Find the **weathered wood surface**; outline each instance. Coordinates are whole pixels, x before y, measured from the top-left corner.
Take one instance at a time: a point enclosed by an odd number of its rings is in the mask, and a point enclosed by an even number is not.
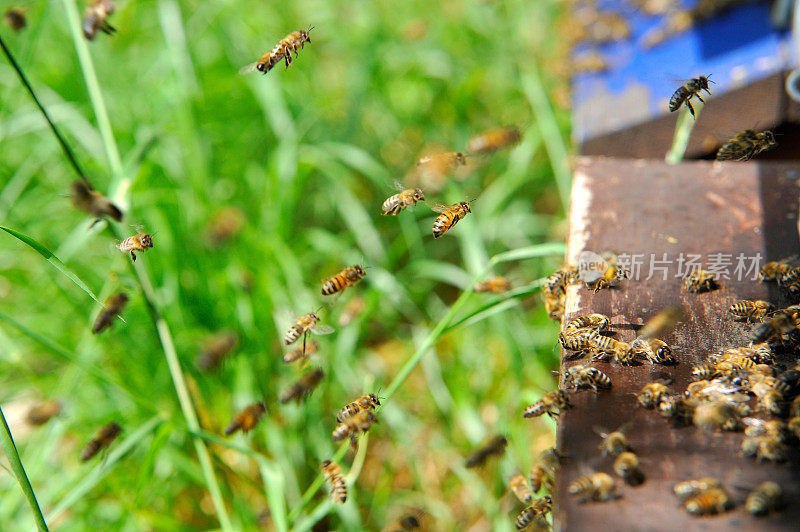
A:
[[[582,250],[665,256],[670,262],[666,281],[659,274],[648,280],[647,263],[638,279],[624,280],[617,289],[592,293],[574,284],[567,292],[566,318],[598,311],[611,317],[617,340],[632,341],[639,326],[667,305],[682,305],[689,315],[673,332],[661,338],[671,346],[680,363],[671,367],[647,365],[624,367],[603,362],[593,363],[613,380],[613,389],[598,394],[588,391],[571,393],[573,408],[563,413],[559,422],[557,439],[560,450],[567,455],[557,476],[555,520],[556,530],[597,530],[654,531],[693,530],[800,530],[800,453],[796,445],[787,464],[760,463],[738,455],[743,433],[705,434],[692,427],[675,428],[655,412],[638,407],[635,395],[657,372],[666,371],[676,379],[671,389],[682,392],[690,381],[691,366],[727,346],[746,345],[752,325],[733,322],[726,311],[735,299],[766,299],[780,306],[787,303],[776,286],[751,280],[723,279],[721,290],[698,295],[686,293],[676,273],[679,254],[700,254],[723,253],[753,255],[759,253],[767,261],[799,253],[797,221],[799,164],[690,162],[672,167],[661,162],[588,157],[578,160],[572,192],[568,260],[574,263]],[[635,488],[619,483],[620,498],[610,502],[579,504],[567,493],[567,484],[590,469],[613,474],[611,458],[602,458],[595,426],[614,429],[632,420],[629,440],[641,460],[646,482]],[[737,508],[720,516],[693,518],[682,509],[671,488],[676,481],[713,475],[725,483],[736,500]],[[782,512],[761,518],[752,517],[743,510],[747,490],[767,479],[776,480],[784,489],[788,505]],[[566,361],[562,352],[562,371],[586,360]]]

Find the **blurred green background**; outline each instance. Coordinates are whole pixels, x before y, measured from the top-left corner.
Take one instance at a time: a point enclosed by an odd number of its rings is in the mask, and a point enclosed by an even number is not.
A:
[[[555,385],[557,325],[549,321],[536,295],[513,299],[443,334],[379,414],[346,506],[330,508],[324,487],[299,514],[301,496],[317,477],[319,464],[337,451],[330,437],[336,410],[360,394],[385,388],[457,297],[495,254],[540,243],[563,241],[563,207],[553,170],[567,188],[565,82],[545,68],[562,58],[553,25],[562,8],[557,1],[335,1],[257,2],[148,0],[119,2],[110,22],[119,32],[88,43],[105,106],[90,97],[65,10],[74,0],[23,3],[29,26],[17,34],[4,25],[0,31],[96,187],[128,208],[118,232],[130,236],[137,224],[155,235],[155,248],[139,255],[137,264],[152,282],[155,302],[169,327],[204,432],[219,435],[238,409],[263,398],[268,414],[252,434],[229,437],[234,447],[208,441],[215,475],[235,529],[281,527],[264,509],[293,511],[290,527],[347,530],[380,529],[411,506],[425,509],[436,530],[511,530],[519,506],[507,492],[506,479],[518,469],[526,474],[538,451],[553,444],[551,421],[522,419],[522,409]],[[30,235],[50,249],[102,299],[122,289],[132,297],[120,323],[96,338],[89,330],[100,307],[26,245],[0,232],[0,400],[47,522],[57,530],[193,530],[220,527],[158,336],[136,277],[106,229],[72,207],[66,195],[76,175],[7,60],[0,63],[0,223]],[[378,215],[394,179],[409,182],[416,159],[430,149],[463,150],[470,136],[504,123],[520,126],[524,140],[514,148],[476,159],[449,179],[426,186],[427,204],[477,198],[472,213],[442,240],[430,236],[435,214],[424,204],[395,218]],[[295,316],[323,305],[321,319],[338,330],[319,339],[321,352],[313,362],[328,374],[307,403],[279,405],[276,396],[301,373],[281,361],[281,340]],[[311,39],[289,70],[279,66],[265,76],[236,74],[288,33],[312,25]],[[1,474],[0,519],[3,530],[31,530],[31,512],[14,478]],[[223,329],[236,331],[240,341],[233,355],[216,372],[199,372],[194,359],[209,336]],[[369,267],[366,279],[329,305],[319,296],[320,280],[362,260]],[[493,271],[523,286],[551,273],[563,260],[558,256],[502,264]],[[98,428],[115,419],[124,432],[106,457],[81,465],[77,454]],[[509,436],[507,455],[478,470],[464,470],[463,457],[497,432]],[[65,411],[40,429],[25,425],[27,407],[43,398],[63,401]],[[455,318],[504,297],[473,293]],[[338,323],[344,307],[361,296],[366,308],[345,327]],[[115,143],[101,136],[95,106],[107,109]],[[113,163],[115,145],[122,156],[121,172]],[[347,472],[354,457],[350,451],[340,462]]]

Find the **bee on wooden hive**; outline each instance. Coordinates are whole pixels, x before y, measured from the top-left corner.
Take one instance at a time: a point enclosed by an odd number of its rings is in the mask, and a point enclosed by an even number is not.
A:
[[[734,302],[729,309],[729,313],[732,314],[737,321],[759,322],[774,310],[774,307],[768,302],[760,300],[755,301],[745,300]]]
[[[442,236],[468,214],[472,212],[470,206],[474,199],[469,202],[461,202],[448,206],[437,203],[431,207],[434,212],[440,213],[434,222],[433,227],[433,234],[434,238],[438,238]]]
[[[362,279],[366,274],[364,267],[360,265],[356,265],[351,267],[346,268],[334,276],[324,282],[321,291],[322,295],[332,295],[340,292],[349,287],[354,285]]]
[[[88,184],[82,181],[74,181],[72,185],[71,201],[74,207],[95,217],[95,223],[101,218],[106,216],[111,218],[118,222],[122,220],[123,215],[120,209],[104,195],[97,191],[92,189]]]
[[[335,503],[345,504],[347,498],[347,486],[341,471],[341,469],[337,463],[327,460],[321,463],[321,467],[322,471],[325,476],[325,481],[331,486],[330,497]]]
[[[614,471],[617,475],[625,480],[628,484],[635,485],[641,484],[644,480],[644,476],[639,467],[639,461],[637,456],[632,452],[626,451],[619,454],[615,460],[613,465]]]
[[[617,456],[624,452],[632,450],[628,441],[625,433],[630,427],[631,423],[629,422],[616,430],[608,433],[603,429],[599,427],[594,427],[594,431],[601,436],[602,440],[600,446],[603,456]]]
[[[691,104],[691,98],[695,97],[699,100],[704,103],[704,101],[700,95],[701,91],[705,90],[710,96],[709,83],[715,83],[705,76],[699,77],[690,79],[675,91],[672,96],[669,103],[669,110],[672,112],[676,111],[684,104],[687,106],[692,116],[695,117],[695,111]]]
[[[518,515],[515,521],[515,526],[517,530],[522,530],[537,522],[543,528],[549,528],[545,519],[547,515],[552,509],[552,500],[550,496],[545,496],[536,500],[529,506],[523,509]]]
[[[257,402],[246,407],[237,414],[225,429],[225,435],[228,436],[240,430],[246,434],[256,426],[266,412],[266,407],[263,402]]]
[[[728,402],[718,401],[704,402],[695,408],[693,415],[693,424],[698,428],[706,431],[725,430],[729,431],[740,430],[741,426],[738,413],[735,407]]]
[[[637,396],[638,403],[645,408],[649,409],[653,409],[660,403],[662,398],[665,397],[671,393],[667,385],[660,382],[652,382],[646,385],[645,385]]]
[[[106,301],[104,307],[97,316],[92,328],[92,334],[98,334],[112,326],[116,317],[121,313],[128,301],[128,297],[125,293],[121,292],[109,297]]]
[[[153,247],[153,237],[151,234],[143,233],[139,233],[124,240],[118,245],[118,249],[124,253],[129,253],[133,262],[136,262],[136,257],[135,252],[143,252]]]
[[[474,292],[479,293],[492,293],[497,294],[509,291],[513,287],[509,278],[500,276],[501,277],[495,277],[481,281],[475,284],[473,288]]]
[[[790,315],[783,311],[777,311],[770,318],[765,320],[754,329],[752,335],[751,340],[754,344],[769,341],[782,341],[791,333],[797,329],[797,325]]]
[[[590,341],[593,353],[592,361],[599,361],[606,360],[611,357],[615,363],[622,365],[631,365],[636,364],[636,354],[628,343],[616,340],[610,337],[598,335],[593,335]]]
[[[560,415],[561,411],[571,407],[566,392],[560,389],[551,391],[545,394],[540,400],[525,408],[523,415],[524,418],[538,417],[546,413],[551,419]]]
[[[744,456],[754,458],[759,462],[767,461],[778,462],[785,462],[788,458],[788,446],[776,437],[769,435],[756,437],[745,437],[742,442],[741,447],[741,454]]]
[[[48,400],[36,404],[27,411],[26,418],[27,423],[34,426],[40,426],[45,424],[52,418],[58,415],[62,410],[63,406],[61,402],[57,400]]]
[[[320,369],[315,369],[306,373],[290,386],[281,392],[279,396],[279,400],[281,404],[285,404],[292,400],[300,402],[313,392],[322,380],[324,376],[324,372]]]
[[[471,138],[467,144],[467,152],[470,154],[487,154],[492,153],[500,149],[514,145],[521,139],[521,134],[518,128],[514,126],[502,127],[491,129]]]
[[[585,279],[585,286],[587,290],[591,290],[595,293],[603,289],[607,289],[616,286],[620,280],[629,278],[629,272],[619,264],[619,257],[613,252],[607,251],[602,254],[602,260],[599,264],[592,264],[588,272],[583,273],[590,278]],[[599,266],[600,270],[596,270]],[[591,272],[591,276],[587,275]]]
[[[284,338],[284,344],[288,346],[296,342],[302,335],[304,339],[304,345],[303,350],[305,353],[306,336],[309,331],[319,335],[331,334],[334,330],[332,327],[319,323],[320,319],[316,312],[311,312],[300,317],[297,321],[287,332]]]
[[[692,422],[695,410],[699,402],[695,399],[669,395],[664,395],[661,399],[657,406],[658,413],[664,417],[672,420],[674,424],[679,425],[688,424]]]
[[[774,438],[783,443],[787,443],[790,438],[790,432],[786,423],[779,420],[765,420],[747,417],[742,420],[746,427],[744,432],[746,437],[751,438],[755,438],[765,436]]]
[[[687,290],[693,293],[701,293],[711,291],[717,289],[718,285],[713,275],[703,270],[697,270],[684,278],[684,283]]]
[[[335,442],[343,440],[350,436],[351,445],[355,446],[356,436],[361,433],[366,433],[378,420],[370,408],[369,410],[362,410],[352,416],[346,418],[336,427],[332,433],[332,438]]]
[[[570,333],[585,330],[594,330],[598,332],[606,331],[610,325],[610,320],[606,315],[598,313],[594,313],[588,315],[572,318],[565,327],[565,331]]]
[[[796,262],[799,256],[795,255],[790,257],[785,258],[778,261],[772,261],[765,264],[760,268],[759,275],[761,281],[778,281],[788,270],[793,269],[792,263]]]
[[[283,362],[287,364],[306,359],[317,352],[319,348],[319,343],[315,340],[307,341],[305,348],[299,347],[285,353],[282,358]]]
[[[310,42],[309,32],[313,29],[313,25],[306,30],[301,30],[290,33],[275,45],[271,51],[264,54],[256,61],[241,68],[239,74],[245,74],[256,71],[261,71],[264,75],[283,60],[287,69],[292,65],[292,51],[296,58],[300,50],[304,47],[305,43]]]
[[[643,357],[649,362],[653,364],[671,365],[676,363],[676,359],[673,357],[671,349],[666,343],[661,340],[653,338],[649,339],[645,339],[638,337],[631,344],[631,350],[634,357]]]
[[[608,376],[596,368],[583,365],[576,365],[570,367],[564,379],[564,384],[567,389],[573,389],[578,390],[591,388],[595,393],[600,389],[606,389],[611,388],[612,383]]]
[[[777,146],[773,133],[768,130],[762,132],[758,132],[748,129],[737,134],[723,145],[717,153],[716,160],[728,160],[747,161],[762,152],[773,148]]]
[[[606,473],[600,472],[596,472],[584,476],[572,482],[568,486],[568,492],[572,495],[577,497],[583,502],[590,500],[595,501],[606,501],[616,497],[616,484],[613,478]]]
[[[596,330],[592,329],[581,329],[583,330],[573,331],[568,330],[559,334],[559,341],[564,349],[570,351],[576,352],[571,355],[567,355],[568,358],[581,358],[587,353],[595,350],[595,338],[598,334]]]
[[[4,22],[12,29],[17,32],[23,29],[27,26],[25,10],[19,7],[9,7],[5,12],[3,16]]]
[[[380,401],[377,395],[373,393],[369,394],[363,395],[352,402],[346,405],[337,413],[336,420],[337,422],[342,423],[347,419],[351,418],[360,412],[367,410],[374,410],[376,407],[381,405]]]
[[[772,481],[765,481],[758,485],[748,496],[746,500],[745,506],[748,512],[756,516],[762,516],[780,508],[782,504],[783,491],[779,485]]]
[[[734,507],[734,501],[723,488],[711,488],[691,497],[685,501],[684,506],[688,513],[695,516],[710,515],[726,512]]]
[[[122,429],[117,423],[113,422],[101,427],[95,436],[86,446],[82,451],[80,455],[80,459],[83,463],[89,460],[99,453],[102,449],[107,449],[110,445],[119,435]]]
[[[533,493],[525,477],[519,473],[515,473],[509,480],[509,487],[512,492],[523,504],[529,504],[533,499]]]
[[[720,481],[711,477],[704,477],[699,479],[692,479],[676,483],[673,488],[673,492],[681,501],[685,501],[692,497],[702,493],[711,489],[723,488]]]
[[[238,335],[232,331],[223,331],[214,335],[207,340],[200,351],[197,357],[196,362],[197,367],[202,371],[208,371],[218,367],[223,360],[229,356],[238,343]]]
[[[90,0],[85,12],[82,28],[84,37],[90,41],[94,39],[98,30],[111,36],[117,30],[109,24],[107,18],[115,11],[115,4],[113,0]]]
[[[420,201],[425,201],[424,192],[418,188],[407,188],[395,180],[395,188],[401,192],[393,195],[386,199],[382,205],[383,215],[397,216],[401,212],[407,208],[415,206]]]
[[[493,438],[485,445],[476,451],[467,458],[465,462],[465,468],[471,468],[476,467],[484,464],[489,457],[503,454],[508,443],[507,439],[503,436],[497,436]]]

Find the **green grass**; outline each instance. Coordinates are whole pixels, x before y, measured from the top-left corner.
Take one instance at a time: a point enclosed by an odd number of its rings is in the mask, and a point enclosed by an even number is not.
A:
[[[318,522],[340,530],[378,529],[408,506],[424,507],[444,531],[482,523],[509,530],[515,507],[505,495],[504,481],[515,470],[527,471],[536,452],[552,443],[552,424],[521,419],[521,409],[553,385],[556,329],[538,303],[537,282],[560,263],[558,245],[543,258],[537,246],[564,239],[558,230],[568,189],[566,113],[549,102],[557,82],[540,66],[556,51],[550,34],[558,3],[490,2],[398,3],[300,0],[289,4],[150,1],[120,3],[112,21],[119,34],[76,43],[74,0],[29,10],[29,27],[18,35],[1,28],[3,38],[92,184],[128,209],[126,220],[108,231],[73,209],[66,195],[76,175],[42,115],[8,63],[0,63],[0,221],[62,261],[61,272],[8,233],[0,242],[0,384],[0,399],[32,488],[52,530],[206,529],[255,527],[261,510],[269,509],[270,528],[308,530]],[[495,125],[514,123],[525,133],[520,145],[487,158],[439,191],[425,190],[428,200],[447,202],[478,196],[473,212],[444,238],[434,241],[430,231],[435,214],[423,205],[396,218],[379,216],[380,205],[428,145],[462,150],[470,136]],[[366,279],[322,310],[323,320],[338,330],[318,339],[325,380],[304,405],[278,405],[277,394],[299,374],[281,361],[281,339],[289,325],[286,313],[302,314],[322,305],[319,280],[363,259],[369,268]],[[387,397],[377,425],[355,454],[331,442],[335,411],[358,394],[381,389]],[[267,76],[235,74],[287,33],[310,24],[317,26],[291,70],[277,68]],[[201,373],[193,363],[204,338],[221,329],[235,329],[241,338],[236,354],[214,373]],[[11,476],[2,476],[0,518],[5,530],[30,530],[33,525],[28,499]],[[351,478],[351,500],[342,508],[331,506],[319,484],[319,462],[336,455]],[[120,322],[97,338],[88,331],[99,308],[85,290],[102,300],[120,289],[132,296]],[[462,469],[463,456],[497,431],[509,436],[507,456],[478,472]],[[123,435],[97,463],[80,464],[77,454],[100,426],[115,419],[123,426]],[[223,427],[239,409],[262,398],[269,414],[250,435],[222,438]],[[209,244],[206,231],[222,208],[238,208],[246,222],[240,233],[216,248]],[[32,431],[17,412],[38,397],[62,399],[65,411],[45,426]],[[132,223],[155,233],[155,248],[139,255],[135,268],[111,243],[133,232]],[[470,284],[487,270],[513,278],[516,289],[503,297],[469,293]],[[336,323],[347,302],[361,296],[366,309],[345,328]]]

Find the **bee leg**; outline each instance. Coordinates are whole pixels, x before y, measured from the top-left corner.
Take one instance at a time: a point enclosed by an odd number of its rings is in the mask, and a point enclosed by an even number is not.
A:
[[[303,342],[302,353],[304,357],[306,354],[306,343],[307,335],[308,331],[306,330],[303,335]]]
[[[705,103],[703,99],[702,98],[698,92],[697,94],[694,95],[702,102]]]
[[[134,252],[132,251],[131,250],[130,254],[133,262],[137,261],[136,260],[136,256]]]
[[[691,116],[696,119],[695,113],[694,109],[689,100],[686,100],[686,104],[689,109]]]

